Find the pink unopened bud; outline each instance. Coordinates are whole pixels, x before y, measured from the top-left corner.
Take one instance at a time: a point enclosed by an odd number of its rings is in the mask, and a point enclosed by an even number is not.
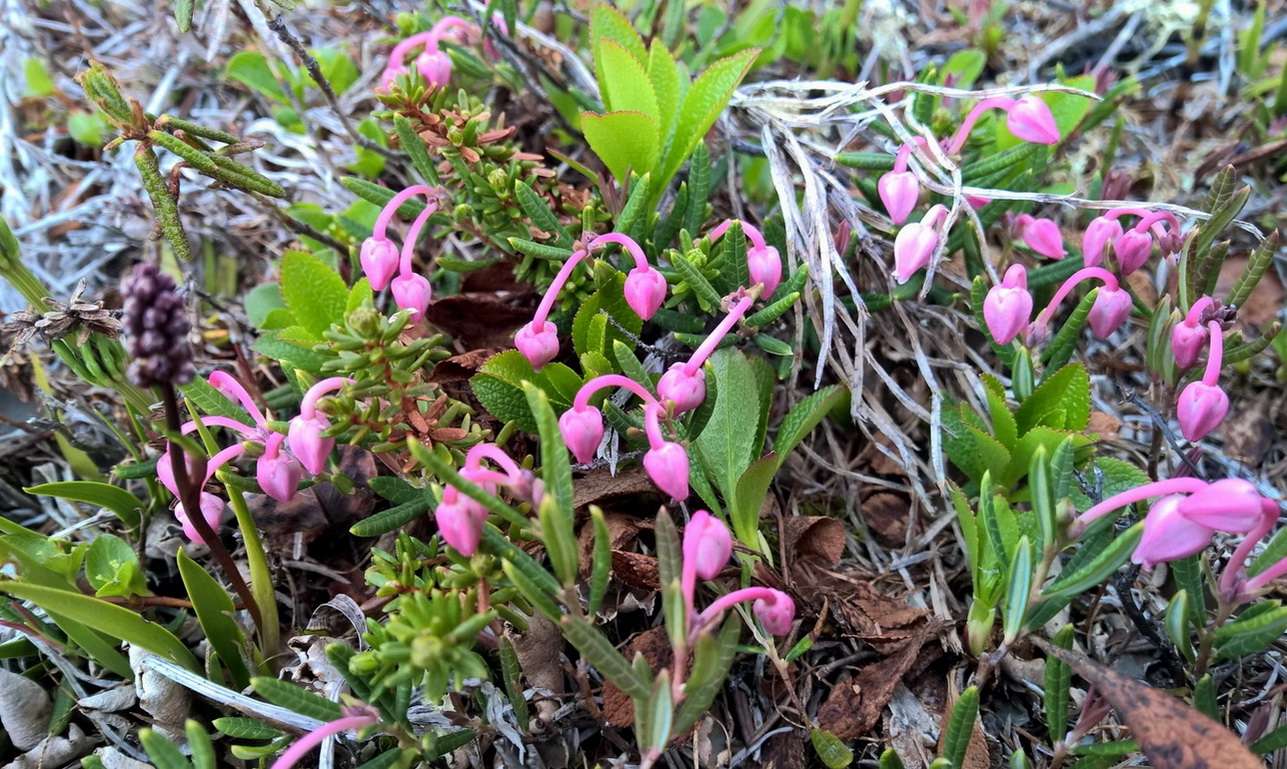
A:
[[[683,542],[683,554],[685,567],[691,565],[696,576],[706,580],[714,579],[728,563],[732,553],[732,538],[728,528],[722,521],[703,510],[699,510],[692,517],[684,531]]]
[[[392,294],[398,307],[410,311],[411,322],[417,322],[424,316],[432,297],[432,289],[427,279],[420,275],[412,272],[405,272],[392,280],[390,285]]]
[[[448,85],[452,72],[452,61],[450,57],[445,51],[426,48],[416,59],[415,65],[420,74],[430,86],[440,88]]]
[[[1152,252],[1153,246],[1153,240],[1150,234],[1132,229],[1126,231],[1114,241],[1114,250],[1116,254],[1121,275],[1127,275],[1133,272],[1146,263]]]
[[[315,412],[312,418],[306,418],[301,414],[290,421],[287,437],[287,441],[291,451],[299,460],[307,472],[314,475],[320,473],[325,469],[326,461],[335,444],[335,438],[322,437],[322,433],[331,426],[325,416]]]
[[[394,243],[386,238],[373,236],[364,240],[360,250],[360,262],[364,272],[374,290],[380,291],[386,288],[397,271],[399,264],[399,252]]]
[[[514,341],[517,348],[528,360],[537,372],[557,356],[559,349],[559,342],[556,328],[553,323],[542,321],[538,330],[535,320],[524,325],[515,335]]]
[[[975,210],[980,210],[992,201],[990,198],[979,196],[966,196],[965,199],[968,205]]]
[[[900,284],[905,283],[918,271],[927,266],[939,242],[938,224],[947,212],[945,207],[940,204],[931,208],[922,221],[908,224],[901,229],[895,239],[894,248],[895,269],[892,274],[894,281]]]
[[[268,439],[265,445],[265,452],[258,460],[256,466],[256,477],[262,491],[268,496],[280,502],[287,502],[295,496],[303,474],[303,468],[296,458],[280,449],[287,436],[274,432]]]
[[[1193,442],[1201,440],[1223,421],[1229,409],[1230,404],[1228,396],[1218,385],[1208,384],[1202,381],[1195,381],[1186,386],[1180,393],[1177,406],[1177,415],[1182,433],[1187,440]]]
[[[1033,299],[1027,288],[1026,270],[1022,264],[1014,264],[1008,268],[1001,283],[990,289],[983,302],[983,315],[989,331],[995,341],[1002,345],[1009,344],[1029,323],[1033,308]]]
[[[1123,228],[1119,221],[1101,216],[1094,219],[1087,227],[1083,235],[1082,244],[1084,266],[1088,267],[1102,264],[1105,249],[1114,244],[1123,233]]]
[[[785,593],[779,590],[770,589],[769,595],[756,599],[753,604],[753,611],[766,630],[774,635],[783,636],[789,634],[795,615],[795,606],[793,600]]]
[[[747,257],[749,276],[752,285],[762,284],[763,288],[761,298],[766,300],[771,297],[781,282],[782,270],[782,264],[779,252],[775,247],[766,245],[762,248],[753,247],[748,250]]]
[[[376,90],[387,92],[395,85],[397,78],[409,74],[409,71],[403,63],[391,62],[380,75],[380,84]]]
[[[705,374],[701,368],[697,368],[690,374],[685,363],[675,363],[660,378],[657,384],[657,392],[660,400],[664,402],[672,402],[675,415],[696,409],[704,401],[706,393]]]
[[[1266,514],[1263,498],[1252,483],[1243,479],[1227,478],[1211,483],[1205,488],[1190,495],[1179,504],[1179,512],[1187,519],[1197,524],[1220,531],[1245,534],[1258,528],[1263,524]],[[1277,515],[1275,510],[1271,515],[1276,519]]]
[[[590,406],[574,407],[563,413],[558,420],[561,433],[565,443],[580,464],[588,464],[592,462],[603,437],[604,431],[603,417],[599,409]]]
[[[914,174],[908,171],[891,171],[884,174],[877,182],[878,193],[893,223],[902,224],[915,207],[919,199],[920,191],[919,183]]]
[[[479,503],[460,494],[458,490],[448,485],[444,490],[442,501],[435,510],[435,517],[441,536],[446,543],[466,557],[476,554],[480,543],[487,516],[486,510]]]
[[[1066,254],[1061,232],[1056,222],[1047,218],[1036,218],[1026,223],[1022,231],[1022,238],[1025,244],[1039,255],[1055,260],[1062,260]]]
[[[673,498],[681,501],[687,499],[689,492],[688,476],[689,472],[689,463],[687,455],[683,447],[677,443],[667,441],[650,449],[643,458],[643,465],[648,474],[659,489]]]
[[[1207,342],[1209,335],[1208,329],[1204,325],[1196,323],[1190,324],[1186,318],[1171,329],[1171,344],[1174,357],[1178,366],[1183,369],[1189,368],[1195,364]]]
[[[510,32],[502,14],[495,13],[489,23],[502,35],[509,36]],[[501,55],[489,38],[484,38],[483,43],[483,49],[485,53],[491,60],[496,61],[501,60]]]
[[[627,303],[642,320],[649,320],[663,304],[667,289],[667,283],[661,272],[645,264],[630,271],[625,280],[623,292]]]
[[[1143,535],[1131,558],[1133,562],[1139,564],[1146,570],[1151,570],[1157,563],[1173,561],[1193,555],[1203,550],[1210,542],[1215,530],[1194,521],[1180,512],[1180,506],[1185,497],[1179,494],[1173,494],[1162,498],[1152,505],[1145,517]]]
[[[1101,288],[1089,314],[1089,324],[1098,338],[1105,339],[1115,331],[1129,318],[1132,308],[1132,301],[1130,293],[1120,288],[1111,288],[1107,286]]]
[[[1012,133],[1021,140],[1032,143],[1047,145],[1057,144],[1061,138],[1057,124],[1048,106],[1037,95],[1029,94],[1019,99],[1008,109],[1007,126]]]
[[[211,529],[217,533],[224,519],[225,507],[225,502],[216,495],[202,491],[199,504],[201,514]],[[202,544],[209,544],[201,535],[190,519],[181,502],[180,503],[174,507],[173,511],[176,518],[180,523],[186,536],[192,541]]]

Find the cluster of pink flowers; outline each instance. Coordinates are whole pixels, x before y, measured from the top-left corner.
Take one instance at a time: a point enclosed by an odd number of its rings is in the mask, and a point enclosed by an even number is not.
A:
[[[1093,521],[1120,508],[1155,497],[1162,497],[1150,507],[1145,519],[1143,536],[1132,556],[1133,561],[1148,569],[1159,563],[1191,556],[1203,550],[1217,531],[1245,535],[1226,566],[1219,583],[1219,594],[1222,599],[1240,603],[1251,599],[1270,582],[1287,573],[1287,558],[1252,577],[1246,577],[1244,566],[1256,544],[1268,534],[1279,517],[1279,503],[1262,496],[1250,482],[1239,479],[1224,479],[1210,483],[1196,478],[1179,477],[1145,484],[1113,496],[1090,508],[1075,521],[1070,533],[1077,537]]]
[[[988,110],[999,109],[1006,111],[1006,124],[1010,131],[1023,141],[1047,145],[1057,144],[1061,138],[1053,116],[1048,107],[1039,97],[1030,94],[1016,100],[1008,97],[992,97],[981,100],[969,113],[950,141],[943,149],[948,156],[959,153],[978,119]],[[949,211],[941,205],[934,205],[920,221],[904,225],[895,238],[894,249],[895,268],[892,274],[895,283],[906,283],[914,274],[928,265],[943,235],[941,229]],[[927,142],[919,136],[913,143],[904,144],[896,153],[894,168],[879,179],[877,185],[878,193],[894,224],[903,224],[915,208],[920,198],[921,190],[915,175],[907,169],[908,159],[915,146]],[[1023,227],[1026,242],[1036,242],[1043,247],[1042,253],[1059,253],[1054,258],[1061,258],[1064,252],[1056,225],[1052,237],[1059,241],[1057,246],[1052,243],[1051,221],[1028,218]],[[969,203],[977,208],[988,201],[981,199],[971,199]]]
[[[438,46],[443,40],[462,45],[476,44],[483,36],[478,26],[460,17],[449,15],[441,19],[428,31],[410,36],[397,44],[390,54],[390,60],[380,78],[380,90],[388,91],[400,76],[408,75],[410,71],[406,64],[407,55],[419,47],[422,51],[413,59],[416,70],[429,86],[436,88],[445,87],[450,80],[453,66],[449,54]],[[509,34],[501,14],[495,14],[491,24],[505,34]],[[499,59],[499,54],[488,40],[483,39],[484,50],[492,60]]]
[[[260,454],[256,462],[256,479],[263,493],[280,502],[286,502],[294,497],[305,473],[316,475],[324,471],[326,460],[335,445],[334,438],[323,437],[322,433],[331,427],[329,420],[317,410],[317,400],[353,381],[343,377],[333,377],[319,381],[306,392],[299,415],[290,421],[286,435],[274,431],[244,386],[227,372],[215,371],[207,378],[211,386],[243,406],[255,422],[254,428],[227,417],[209,416],[202,418],[202,426],[227,428],[241,435],[244,440],[218,452],[207,461],[203,483],[211,480],[217,470],[246,451],[248,446],[257,444]],[[224,499],[203,490],[200,496],[200,513],[213,530],[217,531],[225,517],[226,509]],[[157,470],[158,480],[177,498],[182,497],[174,476],[170,447],[158,459]],[[205,543],[180,501],[173,510],[188,539]],[[181,427],[182,434],[194,433],[198,425],[190,420]],[[191,458],[184,457],[191,471],[193,465]]]
[[[360,250],[360,263],[373,289],[379,291],[389,288],[398,307],[409,311],[412,322],[418,321],[424,314],[432,298],[432,288],[425,277],[414,272],[412,264],[416,241],[428,218],[436,212],[445,194],[442,190],[424,185],[413,185],[396,194],[382,209],[373,228],[373,234],[364,241]],[[427,198],[425,207],[412,224],[400,250],[387,236],[388,225],[402,204],[418,194]]]
[[[696,582],[699,577],[704,580],[714,580],[728,563],[732,554],[732,537],[727,525],[703,509],[693,515],[684,531],[682,547],[681,592],[685,602],[689,644],[694,643],[700,631],[715,625],[723,612],[738,603],[751,601],[754,614],[769,633],[780,636],[788,634],[795,617],[794,601],[784,591],[763,587],[750,587],[734,591],[719,598],[699,614],[694,607]]]

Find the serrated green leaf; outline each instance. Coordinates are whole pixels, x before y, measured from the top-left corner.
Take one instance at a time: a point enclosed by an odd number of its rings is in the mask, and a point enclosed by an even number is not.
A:
[[[648,54],[638,33],[628,17],[605,1],[595,5],[590,14],[590,39],[594,66],[597,78],[602,82],[604,67],[601,50],[605,42],[612,41],[619,45],[641,64],[648,61]]]
[[[750,48],[714,62],[689,86],[678,115],[674,137],[661,164],[660,172],[655,175],[655,183],[662,190],[693,151],[696,145],[705,135],[723,109],[759,54],[761,49]]]
[[[631,309],[624,296],[624,275],[617,272],[583,303],[573,320],[572,329],[573,344],[578,353],[595,352],[608,356],[613,354],[613,342],[619,341],[632,347],[634,343],[628,335],[638,335],[644,322]],[[591,339],[590,326],[602,312],[614,322],[605,324],[602,342]]]
[[[306,253],[297,251],[288,251],[283,255],[281,286],[283,299],[287,307],[301,325],[313,333],[320,334],[343,320],[348,300],[348,288],[338,274],[318,258]]]
[[[604,103],[608,110],[614,112],[619,111],[638,112],[650,117],[660,130],[666,128],[666,123],[661,120],[657,97],[654,91],[643,61],[637,59],[618,42],[609,39],[598,41],[602,67],[598,76]],[[635,168],[636,172],[646,172],[649,168]]]
[[[985,472],[991,472],[999,477],[1004,473],[1011,460],[1009,450],[994,438],[973,425],[964,421],[961,408],[949,408],[943,410],[944,450],[951,462],[973,480],[978,481]]]
[[[581,113],[581,129],[590,147],[619,182],[625,183],[631,171],[641,174],[652,172],[657,166],[660,149],[660,128],[654,118],[645,113],[637,111],[617,111],[604,114],[585,112]]]
[[[710,373],[717,379],[720,395],[705,429],[692,445],[702,465],[727,498],[733,496],[738,480],[756,457],[754,444],[755,432],[751,427],[760,421],[760,400],[757,382],[749,360],[738,350],[720,350],[709,359]],[[758,540],[752,539],[743,543],[754,546]]]
[[[1014,414],[1019,435],[1024,435],[1029,430],[1038,425],[1077,431],[1084,429],[1089,422],[1090,412],[1090,381],[1086,368],[1080,364],[1071,364],[1046,377],[1029,398],[1025,399]],[[1056,412],[1062,412],[1065,418],[1058,424],[1049,424],[1046,418]]]
[[[654,38],[649,48],[648,75],[655,96],[656,106],[655,114],[660,128],[663,144],[671,139],[683,92],[683,79],[673,55],[661,40]]]
[[[772,445],[779,458],[779,466],[796,446],[807,436],[846,395],[846,390],[837,384],[824,388],[806,397],[793,406],[784,418]]]
[[[1098,551],[1093,559],[1086,563],[1079,569],[1066,571],[1042,592],[1042,601],[1056,601],[1066,597],[1074,596],[1102,583],[1127,561],[1142,537],[1142,521],[1114,538],[1108,546]]]

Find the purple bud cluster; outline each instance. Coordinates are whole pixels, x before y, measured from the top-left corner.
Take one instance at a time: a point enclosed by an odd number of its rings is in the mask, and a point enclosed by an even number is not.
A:
[[[129,375],[132,382],[141,387],[168,384],[186,384],[194,378],[193,353],[188,337],[191,328],[182,298],[178,295],[175,281],[152,264],[140,263],[123,282],[124,307],[123,324],[130,358]]]

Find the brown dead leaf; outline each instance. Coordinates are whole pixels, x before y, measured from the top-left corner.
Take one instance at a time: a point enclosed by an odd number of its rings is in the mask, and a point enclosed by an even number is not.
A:
[[[616,550],[612,551],[612,572],[616,579],[630,588],[642,590],[660,590],[660,581],[658,572],[657,559],[653,556],[649,556],[631,551]]]
[[[1092,411],[1086,432],[1098,434],[1101,441],[1109,442],[1118,440],[1121,421],[1111,414],[1100,411]]]
[[[785,522],[786,552],[794,553],[797,559],[814,561],[824,566],[834,566],[843,555],[845,547],[844,525],[838,520],[824,516],[788,517]]]
[[[471,293],[442,297],[431,303],[425,313],[425,320],[433,326],[444,331],[467,349],[511,346],[511,334],[531,318],[531,310],[501,299],[491,294]]]
[[[1131,729],[1131,735],[1156,769],[1263,769],[1264,763],[1248,750],[1237,736],[1223,726],[1172,696],[1120,674],[1076,652],[1059,648],[1035,635],[1031,640],[1044,651],[1063,660],[1080,676],[1094,685],[1103,697],[1108,700]]]
[[[764,745],[760,766],[764,769],[804,769],[806,765],[805,745],[808,741],[807,735],[797,731],[786,731],[775,735]]]
[[[462,293],[486,293],[503,291],[514,293],[528,293],[533,290],[530,285],[517,282],[514,278],[514,262],[506,260],[483,268],[466,273],[463,278],[461,289]]]
[[[593,504],[602,505],[606,500],[645,493],[656,494],[656,487],[646,475],[641,465],[631,465],[621,469],[614,475],[605,467],[594,469],[577,478],[574,493],[574,507],[578,509]]]
[[[1126,282],[1132,293],[1140,298],[1146,306],[1155,306],[1158,297],[1157,290],[1154,286],[1150,270],[1137,270],[1126,276]]]
[[[654,674],[673,663],[673,651],[664,626],[657,626],[638,635],[627,644],[624,653],[627,660],[632,661],[637,654],[642,654]],[[630,697],[609,681],[605,683],[603,694],[603,710],[605,717],[612,726],[621,727],[633,726],[634,720],[634,704]]]
[[[922,646],[931,635],[925,626],[922,631],[904,642],[900,650],[892,656],[863,668],[856,677],[844,679],[837,685],[820,707],[818,713],[818,728],[834,733],[840,740],[852,740],[866,735],[879,720],[882,712],[890,700],[897,686],[916,660]]]
[[[486,348],[473,350],[439,361],[435,366],[429,377],[429,382],[439,384],[466,381],[479,371],[485,362],[503,350],[503,348]]]
[[[560,657],[564,641],[559,626],[540,612],[533,614],[526,632],[507,631],[506,636],[513,645],[522,673],[532,687],[558,692],[564,690],[564,675]],[[538,713],[541,719],[547,723],[552,720],[558,704],[552,699],[543,697],[536,700]]]
[[[607,512],[603,517],[609,533],[609,542],[612,550],[622,550],[633,539],[640,528],[638,519],[621,513]],[[587,518],[578,533],[578,543],[582,577],[589,578],[593,565],[594,531],[593,523]]]
[[[1271,322],[1283,308],[1285,293],[1284,288],[1274,270],[1267,270],[1262,277],[1248,298],[1239,309],[1238,316],[1242,322],[1258,326]],[[1218,297],[1226,296],[1234,283],[1246,268],[1248,261],[1248,253],[1230,254],[1221,269],[1214,293]]]
[[[974,722],[963,760],[961,769],[990,769],[991,765],[989,749],[981,719],[976,718]],[[951,704],[942,717],[939,731],[940,735],[936,751],[942,756],[945,747],[948,731],[946,727],[950,720],[953,711],[959,699],[959,692],[954,683],[949,682]]]
[[[1274,401],[1282,399],[1280,393],[1269,394],[1265,393],[1257,397],[1254,403],[1239,411],[1232,413],[1222,426],[1226,454],[1252,466],[1259,466],[1268,450],[1276,443],[1278,434],[1272,414],[1275,407]]]
[[[878,492],[870,495],[862,501],[861,509],[862,519],[880,543],[889,546],[901,546],[906,542],[910,503],[905,495],[891,492]]]
[[[296,533],[301,533],[304,545],[310,543],[331,527],[348,527],[353,523],[372,514],[378,497],[368,489],[367,481],[378,473],[373,454],[354,446],[340,446],[339,451],[338,474],[346,476],[354,481],[354,493],[343,495],[329,482],[318,483],[309,488],[300,490],[289,502],[281,503],[265,495],[247,495],[247,505],[266,539],[274,548],[287,549],[293,546]]]

